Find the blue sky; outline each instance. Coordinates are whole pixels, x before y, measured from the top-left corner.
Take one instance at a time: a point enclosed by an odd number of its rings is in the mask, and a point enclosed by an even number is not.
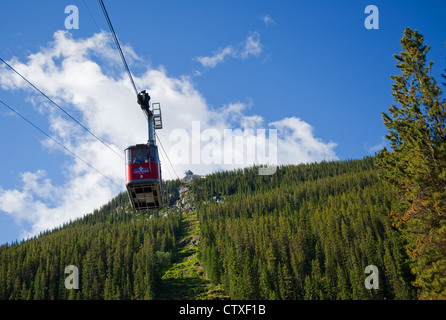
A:
[[[255,1],[251,0],[237,1],[140,1],[104,1],[129,63],[139,90],[148,89],[154,102],[159,100],[163,111],[164,129],[158,133],[179,177],[187,168],[202,174],[242,165],[224,166],[220,163],[196,164],[178,161],[172,153],[175,147],[174,133],[180,130],[190,133],[193,121],[200,121],[202,130],[274,128],[278,130],[278,163],[295,163],[337,159],[363,158],[383,147],[386,131],[380,114],[392,104],[390,75],[396,73],[393,54],[400,52],[400,41],[405,27],[419,30],[431,48],[428,58],[435,62],[433,73],[438,81],[446,66],[446,40],[445,1]],[[5,2],[0,13],[0,57],[6,60],[119,153],[128,145],[143,142],[146,137],[145,123],[110,35],[98,1],[18,1]],[[0,244],[31,236],[93,211],[123,190],[123,161],[58,111],[4,66],[0,66],[0,99],[12,107],[119,184],[114,185],[66,152],[0,104],[0,146],[3,151],[0,174]],[[369,4],[379,8],[379,29],[366,30],[364,21],[368,15],[363,11]],[[79,29],[65,29],[65,7],[75,5],[79,10]],[[175,174],[162,154],[164,178],[174,178]]]

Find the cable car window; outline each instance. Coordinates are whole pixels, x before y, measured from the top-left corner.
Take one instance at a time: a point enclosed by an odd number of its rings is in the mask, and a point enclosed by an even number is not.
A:
[[[129,165],[131,162],[131,151],[130,149],[126,149],[125,152],[125,161],[126,165]]]
[[[150,151],[150,160],[154,162],[155,162],[159,161],[157,159],[157,148],[155,146],[151,146]]]
[[[146,149],[137,149],[133,151],[133,163],[147,163],[148,161],[148,153]]]

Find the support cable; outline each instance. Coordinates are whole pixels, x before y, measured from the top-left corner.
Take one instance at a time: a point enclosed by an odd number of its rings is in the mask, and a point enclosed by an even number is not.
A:
[[[139,99],[139,94],[135,84],[131,73],[121,48],[119,41],[115,32],[109,16],[106,10],[103,0],[99,0],[102,9],[110,30],[113,36],[116,45],[118,49],[123,63],[133,87],[136,94],[138,98],[138,102],[141,106],[141,107],[145,112],[149,112],[148,107],[144,108],[143,105]],[[161,146],[161,147],[165,154],[167,159],[176,175],[178,179],[179,179],[178,175],[175,170],[158,136],[155,131],[156,140],[157,139]]]
[[[100,171],[93,166],[91,164],[84,160],[71,150],[64,146],[63,143],[59,142],[59,141],[52,137],[47,133],[18,112],[7,104],[1,100],[0,101],[1,105],[2,104],[14,113],[20,117],[24,120],[29,124],[60,146],[79,160],[88,166],[95,171],[100,174],[111,182],[120,187],[122,186],[116,182]]]
[[[99,0],[102,9],[110,30],[113,36],[114,40],[119,52],[124,65],[126,69],[136,95],[138,96],[138,91],[127,63],[123,53],[119,42],[108,14],[106,10],[105,6],[102,0]]]
[[[65,110],[53,100],[38,88],[21,74],[4,60],[1,57],[0,59],[4,64],[18,75],[31,86],[42,95],[58,108],[76,123],[80,126],[91,135],[99,141],[105,146],[117,155],[122,159],[124,160],[123,156],[115,151],[110,146],[97,136],[93,133],[86,127],[72,116]]]
[[[174,172],[178,179],[179,179],[179,177],[175,170],[175,169],[170,160],[160,140],[160,139],[156,133],[155,131],[156,140],[157,139],[161,146],[161,147],[165,154],[167,159],[171,166]]]

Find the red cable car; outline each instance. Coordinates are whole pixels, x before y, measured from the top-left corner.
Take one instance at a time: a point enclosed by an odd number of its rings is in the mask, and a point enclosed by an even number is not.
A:
[[[162,123],[160,107],[160,103],[153,103],[151,111],[149,106],[150,96],[143,90],[138,96],[138,102],[147,116],[149,133],[149,140],[147,144],[139,144],[131,146],[125,149],[125,172],[126,186],[130,201],[134,210],[154,209],[161,208],[163,204],[162,201],[162,185],[161,164],[159,159],[158,150],[155,141],[154,134],[156,129],[162,129]]]
[[[126,186],[133,208],[137,210],[148,209],[154,209],[162,207],[162,183],[161,168],[159,159],[157,146],[145,144],[138,144],[133,146],[128,147],[125,151],[126,171],[125,169]]]

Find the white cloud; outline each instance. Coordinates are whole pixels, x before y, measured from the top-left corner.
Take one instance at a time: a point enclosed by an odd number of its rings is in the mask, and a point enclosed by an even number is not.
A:
[[[268,124],[277,129],[279,138],[278,145],[278,153],[280,156],[279,162],[282,164],[307,163],[316,161],[329,160],[338,160],[334,150],[336,143],[331,142],[325,143],[320,139],[313,136],[313,129],[310,124],[296,117],[291,117],[270,123]]]
[[[364,149],[370,154],[373,154],[380,151],[385,147],[387,146],[388,142],[383,135],[380,139],[380,142],[371,146],[368,145],[370,144],[366,142],[364,145]]]
[[[267,26],[274,25],[275,23],[274,19],[270,17],[271,16],[264,14],[261,18],[265,25]]]
[[[246,129],[252,128],[251,129],[262,127],[263,121],[264,121],[262,117],[257,115],[252,115],[254,116],[245,116],[241,118],[240,122],[241,128]]]
[[[218,49],[213,55],[209,56],[202,56],[194,58],[194,60],[198,61],[203,67],[208,68],[215,68],[219,64],[225,61],[229,57],[240,59],[246,59],[252,56],[258,56],[263,50],[263,46],[260,42],[260,35],[258,32],[254,32],[247,37],[238,47],[228,46]],[[196,73],[196,75],[200,75],[202,73]]]
[[[226,48],[220,49],[212,56],[206,56],[198,57],[195,59],[205,67],[210,68],[215,68],[219,63],[223,62],[226,57],[229,56],[233,56],[234,54],[234,50],[231,46],[227,46]]]
[[[245,40],[243,49],[240,54],[241,58],[245,59],[251,56],[258,56],[262,51],[262,46],[260,42],[260,34],[256,32],[252,34]]]
[[[106,33],[102,32],[85,39],[73,39],[68,32],[59,31],[54,34],[54,41],[40,51],[29,56],[25,63],[13,58],[9,63],[49,96],[56,99],[59,103],[80,115],[79,119],[93,132],[107,142],[113,150],[120,154],[129,145],[147,142],[147,125],[125,73],[121,71],[120,64],[112,64],[116,57],[110,50],[111,39]],[[25,236],[31,236],[81,216],[98,208],[119,192],[124,191],[123,160],[64,116],[59,110],[41,100],[34,90],[8,69],[0,68],[0,88],[10,91],[26,91],[27,97],[50,122],[49,130],[54,137],[84,160],[121,185],[117,186],[73,156],[61,173],[65,181],[57,183],[51,180],[44,170],[21,172],[21,187],[6,190],[0,186],[0,210],[12,216],[18,221],[28,221],[33,229],[24,231]],[[143,74],[133,76],[139,90],[147,89],[152,98],[152,102],[161,102],[164,129],[157,132],[167,153],[171,152],[177,142],[169,140],[171,132],[180,129],[188,135],[192,135],[192,124],[199,122],[201,131],[205,131],[209,134],[219,134],[224,138],[224,129],[230,129],[240,133],[245,134],[243,146],[246,150],[245,159],[253,153],[254,137],[246,135],[247,131],[262,128],[264,121],[262,116],[246,112],[255,102],[230,102],[218,108],[212,108],[196,88],[189,77],[169,77],[163,67],[155,68],[148,66]],[[336,159],[333,143],[325,143],[313,135],[312,126],[298,118],[286,118],[269,124],[270,128],[278,128],[278,163],[295,163],[317,161],[324,159]],[[225,140],[217,141],[208,136],[206,141],[199,141],[199,151],[202,156],[200,164],[181,163],[175,164],[175,170],[181,177],[183,172],[188,169],[201,174],[253,164],[249,162],[237,163],[234,159],[240,157],[235,145],[229,146],[232,154],[227,164],[210,160],[224,156],[223,147]],[[240,58],[256,55],[262,51],[258,34],[251,34],[239,49],[223,49],[204,63],[211,67],[220,63],[227,57],[235,55]],[[160,148],[164,179],[177,178]],[[42,144],[45,149],[67,152],[47,138]],[[135,53],[134,61],[143,61]]]

